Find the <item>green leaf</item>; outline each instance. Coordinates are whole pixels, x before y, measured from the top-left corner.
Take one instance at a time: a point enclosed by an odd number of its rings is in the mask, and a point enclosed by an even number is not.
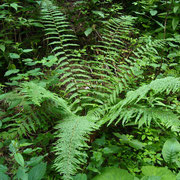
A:
[[[108,146],[110,147],[105,147],[103,150],[104,154],[112,154],[120,152],[121,148],[119,146],[113,145]]]
[[[17,163],[23,167],[24,167],[24,158],[23,157],[20,153],[16,153],[14,156],[15,159]]]
[[[74,178],[73,176],[73,180],[87,180],[87,175],[85,174],[77,174]]]
[[[152,177],[155,176],[157,177],[158,175],[161,179],[162,180],[176,180],[176,176],[166,167],[162,167],[148,166],[143,166],[142,169],[142,173],[146,176]]]
[[[4,44],[0,44],[0,48],[4,53],[5,51],[5,45]]]
[[[40,27],[44,28],[44,25],[40,23],[36,23],[38,22],[34,23],[36,22],[30,24],[36,27]]]
[[[93,30],[90,26],[89,29],[88,27],[84,33],[87,37],[88,36],[92,33]]]
[[[21,147],[26,147],[32,145],[34,143],[30,143],[24,142],[26,143],[22,143],[18,146]]]
[[[153,16],[154,16],[159,12],[156,10],[150,10],[150,14]]]
[[[142,180],[162,180],[160,176],[146,176],[141,179]]]
[[[4,147],[4,145],[1,141],[0,144],[0,149]],[[2,121],[0,121],[0,129],[2,126]]]
[[[132,147],[136,149],[142,149],[144,146],[144,144],[139,141],[135,139],[130,139],[132,140],[128,139],[128,137],[126,135],[122,134],[122,135],[118,133],[113,133],[116,137],[120,138],[120,142],[128,144]]]
[[[7,172],[8,168],[5,166],[1,164],[0,165],[0,172],[4,173]]]
[[[8,70],[5,74],[4,76],[8,76],[12,74],[15,74],[19,72],[19,69],[11,69],[13,70]]]
[[[26,173],[26,169],[21,167],[19,167],[17,173],[17,178],[21,180],[28,180],[28,174]]]
[[[33,52],[32,51],[34,50],[32,49],[23,49],[23,53]]]
[[[100,0],[92,0],[93,3],[96,3]]]
[[[178,17],[174,17],[172,21],[172,26],[174,31],[175,30],[179,23],[180,19]]]
[[[30,148],[28,148],[23,151],[24,154],[29,154],[36,151],[41,150],[43,149],[38,147],[34,149]]]
[[[10,58],[15,59],[19,59],[21,57],[16,53],[9,53]]]
[[[95,180],[134,180],[134,177],[130,174],[129,174],[127,170],[120,169],[115,167],[107,167],[106,169],[105,167],[101,174],[97,176],[94,178],[92,179]]]
[[[176,180],[180,180],[180,172],[179,172],[176,177]]]
[[[173,8],[173,12],[176,13],[178,11],[179,7],[180,6],[176,6]]]
[[[32,168],[29,173],[29,177],[28,180],[40,180],[44,177],[46,170],[46,163],[41,162],[41,163]]]
[[[104,17],[104,13],[101,11],[92,11],[93,13],[102,17],[103,19]]]
[[[104,134],[102,137],[95,140],[95,141],[93,142],[99,146],[101,146],[105,145],[106,141],[105,136]]]
[[[31,160],[27,162],[27,165],[30,166],[34,166],[38,164],[43,160],[44,156],[39,156],[37,157],[33,157],[30,159]]]
[[[177,138],[174,138],[167,140],[164,145],[162,150],[162,154],[165,161],[169,163],[171,163],[175,161],[176,161],[177,157],[177,155],[180,151],[180,143],[175,139]]]
[[[18,4],[16,3],[11,3],[10,6],[13,7],[17,12],[18,6]]]
[[[2,172],[0,172],[0,180],[10,180],[9,176]]]

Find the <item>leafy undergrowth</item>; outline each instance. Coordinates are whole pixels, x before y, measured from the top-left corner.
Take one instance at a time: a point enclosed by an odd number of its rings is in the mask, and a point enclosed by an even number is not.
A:
[[[0,68],[1,72],[0,93],[0,180],[39,180],[43,179],[52,180],[60,179],[69,180],[102,180],[110,179],[139,180],[180,180],[179,170],[180,166],[180,145],[179,141],[180,123],[179,119],[180,109],[180,85],[179,44],[180,40],[179,29],[179,16],[180,10],[179,1],[127,1],[118,2],[111,0],[56,1],[46,0],[35,1],[29,0],[24,3],[18,0],[3,0],[0,4],[0,53]]]

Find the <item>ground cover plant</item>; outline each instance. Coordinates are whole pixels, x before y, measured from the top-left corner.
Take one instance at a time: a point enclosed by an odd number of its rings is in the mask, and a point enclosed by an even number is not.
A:
[[[0,179],[36,180],[46,179],[83,180],[91,179],[98,180],[114,179],[131,180],[137,179],[146,180],[180,180],[179,170],[180,166],[180,122],[179,118],[180,108],[179,100],[180,96],[180,56],[179,14],[180,10],[179,1],[174,0],[130,1],[101,0],[63,1],[42,0],[38,1],[30,0],[23,1],[13,0],[3,0],[0,4],[0,53],[0,67],[1,71],[0,98]]]

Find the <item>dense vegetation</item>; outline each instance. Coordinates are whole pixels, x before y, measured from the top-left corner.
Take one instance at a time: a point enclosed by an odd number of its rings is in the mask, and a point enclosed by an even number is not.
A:
[[[43,179],[52,180],[62,179],[67,180],[120,180],[180,180],[179,170],[180,166],[180,118],[180,45],[180,0],[141,0],[137,1],[97,0],[66,1],[50,0],[1,0],[0,5],[0,151],[0,180],[39,180]]]

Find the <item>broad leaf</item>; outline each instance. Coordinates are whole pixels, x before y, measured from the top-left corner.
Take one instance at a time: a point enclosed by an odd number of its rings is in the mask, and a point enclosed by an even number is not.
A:
[[[5,49],[5,45],[4,44],[0,44],[0,51],[1,49],[4,53]]]
[[[44,156],[39,156],[37,157],[33,157],[30,159],[31,160],[27,162],[27,165],[30,166],[34,166],[38,164],[43,160]]]
[[[104,13],[101,11],[91,11],[95,14],[98,15],[103,18],[104,18]]]
[[[15,159],[17,163],[23,167],[24,167],[24,158],[23,157],[20,153],[16,153],[14,156]]]
[[[34,50],[32,49],[23,49],[23,53],[33,52],[32,51]]]
[[[150,14],[153,16],[155,16],[156,15],[158,11],[156,10],[150,10]]]
[[[173,12],[176,13],[178,10],[180,6],[176,6],[173,8]]]
[[[167,140],[164,145],[162,150],[162,154],[165,161],[169,163],[170,163],[174,162],[177,158],[177,155],[180,151],[180,143],[174,138]]]
[[[145,166],[143,167],[142,168],[142,173],[146,176],[150,178],[151,178],[150,180],[156,180],[154,179],[153,178],[155,178],[160,177],[161,179],[159,180],[176,180],[176,176],[166,167],[161,167],[149,166]],[[146,179],[142,179],[145,180],[146,180]],[[147,179],[148,180],[149,180],[149,179]]]
[[[5,166],[1,164],[0,165],[0,180],[9,180],[11,179],[7,176],[9,175],[4,174],[7,172],[8,168]]]
[[[11,3],[10,6],[13,7],[17,12],[18,6],[18,4],[16,3]]]
[[[40,180],[44,177],[46,170],[46,163],[41,162],[41,163],[35,166],[30,170],[29,175],[29,176],[28,180]]]
[[[89,36],[92,32],[93,29],[90,27],[87,29],[86,30],[84,33],[86,36]]]
[[[19,167],[17,173],[17,178],[21,180],[28,180],[28,174],[26,173],[26,169],[21,167]]]
[[[77,174],[74,178],[73,176],[73,180],[87,180],[87,175],[85,174]]]
[[[0,165],[0,172],[4,173],[9,169],[7,167],[1,164]]]
[[[95,180],[134,180],[134,177],[130,174],[129,174],[127,170],[120,169],[115,167],[108,167],[104,169],[100,175],[99,175],[92,179]]]
[[[159,176],[146,176],[141,179],[142,180],[161,180],[161,177]]]
[[[9,176],[2,172],[0,172],[0,180],[10,180]]]
[[[120,138],[120,142],[127,144],[130,144],[128,145],[136,149],[142,149],[144,146],[144,144],[139,141],[135,139],[129,140],[131,139],[127,139],[129,138],[124,134],[120,135],[122,134],[117,133],[113,133],[116,137]]]
[[[176,180],[180,180],[180,172],[179,172],[176,177]]]
[[[172,26],[174,31],[175,30],[179,23],[180,19],[178,17],[174,17],[172,21]]]
[[[13,70],[8,70],[5,74],[4,76],[8,76],[12,74],[15,74],[19,72],[19,69],[11,69]]]
[[[10,58],[15,59],[19,59],[21,57],[16,53],[9,53]]]

